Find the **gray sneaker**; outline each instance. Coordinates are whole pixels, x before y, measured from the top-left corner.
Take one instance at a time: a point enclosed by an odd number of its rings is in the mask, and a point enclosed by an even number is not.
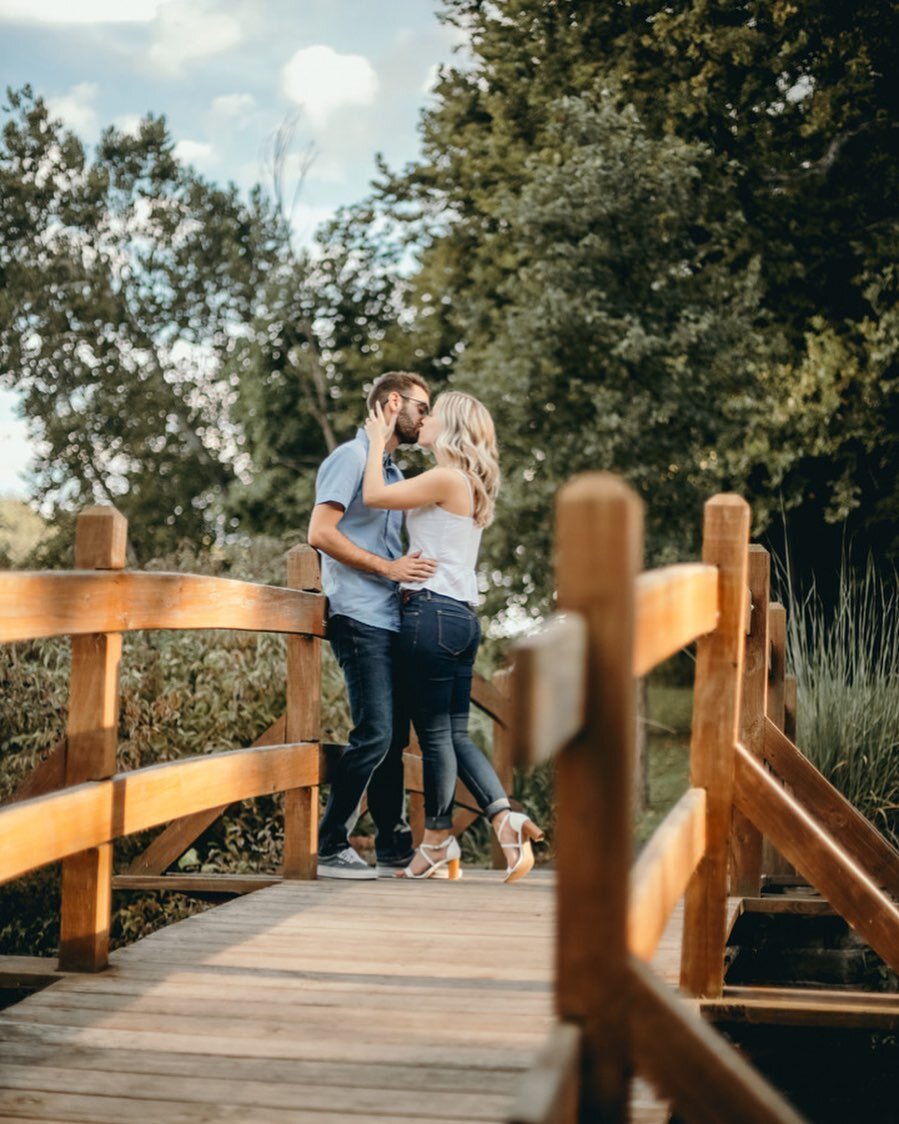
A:
[[[317,866],[317,878],[361,880],[370,880],[377,879],[378,873],[376,869],[368,865],[350,845],[333,855],[318,857]]]

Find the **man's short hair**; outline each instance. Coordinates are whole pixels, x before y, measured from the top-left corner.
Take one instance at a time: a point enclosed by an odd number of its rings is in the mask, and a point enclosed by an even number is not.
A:
[[[430,391],[426,380],[419,374],[412,372],[391,371],[384,374],[375,380],[367,399],[367,406],[369,410],[373,410],[377,402],[384,408],[390,393],[395,392],[406,396],[415,387],[422,389],[430,396]]]

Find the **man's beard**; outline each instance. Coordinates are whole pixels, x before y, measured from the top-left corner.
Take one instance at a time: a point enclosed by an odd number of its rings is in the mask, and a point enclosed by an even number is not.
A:
[[[413,420],[405,407],[398,412],[394,432],[400,444],[409,445],[417,443],[420,427],[417,420]]]

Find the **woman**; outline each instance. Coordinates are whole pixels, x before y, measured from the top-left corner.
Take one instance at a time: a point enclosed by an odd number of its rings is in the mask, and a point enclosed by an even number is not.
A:
[[[453,391],[440,396],[422,424],[417,443],[433,451],[437,466],[412,479],[385,485],[382,467],[384,447],[393,430],[377,406],[366,423],[369,445],[362,498],[369,507],[406,511],[411,550],[438,561],[435,575],[418,583],[402,583],[403,611],[400,642],[402,684],[409,692],[412,717],[422,749],[426,819],[423,842],[409,865],[398,874],[407,878],[460,877],[460,848],[450,829],[457,775],[464,782],[493,826],[507,859],[506,882],[522,878],[534,864],[531,841],[543,839],[543,832],[522,813],[515,813],[492,766],[467,735],[473,665],[480,639],[479,623],[473,607],[478,597],[475,569],[482,529],[491,522],[499,483],[495,430],[488,410],[472,396]]]

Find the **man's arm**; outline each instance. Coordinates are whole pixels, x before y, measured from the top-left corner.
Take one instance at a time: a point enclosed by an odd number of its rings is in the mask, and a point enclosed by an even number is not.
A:
[[[356,545],[338,529],[338,524],[344,513],[344,509],[336,503],[326,502],[314,505],[308,532],[308,542],[314,548],[324,552],[342,564],[398,582],[424,580],[433,574],[437,568],[435,560],[420,558],[420,551],[391,561]]]

